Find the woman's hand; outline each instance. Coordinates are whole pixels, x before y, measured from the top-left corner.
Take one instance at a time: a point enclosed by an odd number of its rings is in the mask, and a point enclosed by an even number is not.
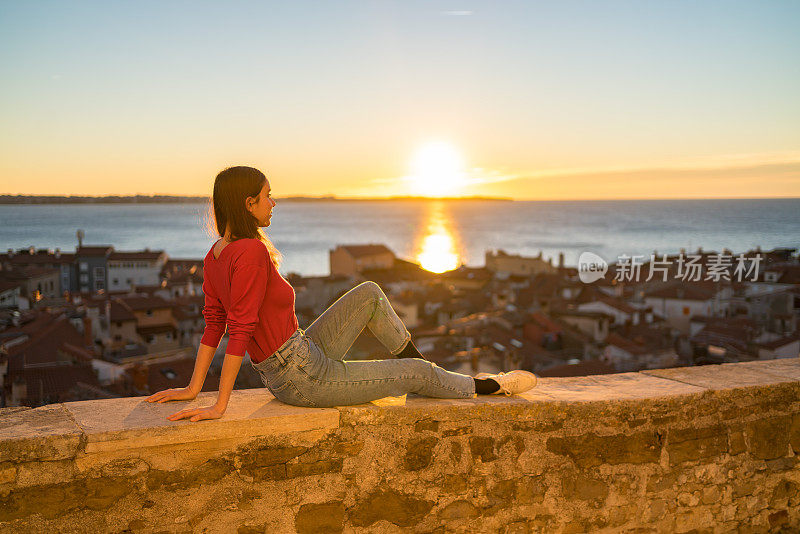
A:
[[[225,410],[221,410],[216,405],[207,407],[181,410],[167,417],[170,420],[175,421],[187,418],[192,422],[209,419],[216,419],[221,418]]]
[[[156,402],[160,403],[169,401],[180,400],[192,400],[196,398],[197,393],[187,387],[188,388],[175,388],[161,391],[152,395],[145,400],[148,402]]]

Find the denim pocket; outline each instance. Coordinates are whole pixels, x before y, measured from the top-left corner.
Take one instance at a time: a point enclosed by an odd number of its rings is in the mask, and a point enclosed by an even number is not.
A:
[[[274,389],[268,386],[268,388],[275,398],[280,401],[290,405],[306,407],[315,407],[316,405],[302,394],[297,388],[291,380],[286,380],[283,384]]]

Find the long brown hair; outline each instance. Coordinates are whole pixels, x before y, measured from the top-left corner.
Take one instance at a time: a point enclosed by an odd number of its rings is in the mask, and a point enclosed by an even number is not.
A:
[[[258,220],[245,208],[245,201],[247,197],[257,197],[265,184],[266,178],[262,172],[252,167],[240,166],[235,166],[224,169],[216,176],[214,184],[212,201],[213,209],[213,223],[219,236],[223,237],[228,226],[231,228],[231,239],[254,238],[261,240],[267,248],[272,262],[277,270],[282,260],[282,255],[258,225]]]

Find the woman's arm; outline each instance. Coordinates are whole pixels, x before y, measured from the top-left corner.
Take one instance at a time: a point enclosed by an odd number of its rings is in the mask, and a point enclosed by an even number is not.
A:
[[[202,388],[220,340],[225,331],[227,314],[221,302],[214,292],[208,280],[204,280],[202,287],[204,295],[204,306],[202,312],[205,322],[204,332],[199,346],[194,369],[189,385],[185,388],[176,388],[160,391],[147,398],[147,402],[165,402],[175,400],[191,400],[195,398]]]
[[[258,243],[258,248],[243,256],[234,268],[231,281],[231,304],[226,316],[229,338],[221,374],[218,400],[213,406],[180,411],[168,417],[171,421],[188,418],[192,421],[220,418],[227,408],[231,393],[246,350],[259,321],[258,313],[265,297],[269,272],[268,266],[269,256],[262,244]]]
[[[189,384],[186,388],[176,388],[160,391],[145,399],[149,402],[157,402],[159,403],[176,400],[193,400],[202,389],[209,368],[211,364],[217,348],[200,344],[196,358],[193,374]]]
[[[226,354],[224,360],[221,374],[218,398],[216,403],[211,406],[182,410],[169,416],[168,419],[174,421],[187,418],[193,422],[210,419],[217,419],[222,417],[226,410],[235,381],[243,358],[240,356]],[[197,365],[195,369],[197,372]]]

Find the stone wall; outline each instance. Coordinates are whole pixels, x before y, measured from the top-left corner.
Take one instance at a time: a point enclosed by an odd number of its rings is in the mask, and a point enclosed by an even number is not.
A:
[[[528,394],[512,397],[491,396],[465,400],[437,400],[411,396],[348,407],[325,409],[298,408],[279,403],[263,389],[236,391],[222,420],[195,423],[167,421],[166,416],[189,404],[201,406],[215,399],[212,392],[191,403],[148,404],[141,398],[88,401],[0,411],[0,532],[397,532],[707,532],[800,531],[800,359],[783,360],[545,380]]]

